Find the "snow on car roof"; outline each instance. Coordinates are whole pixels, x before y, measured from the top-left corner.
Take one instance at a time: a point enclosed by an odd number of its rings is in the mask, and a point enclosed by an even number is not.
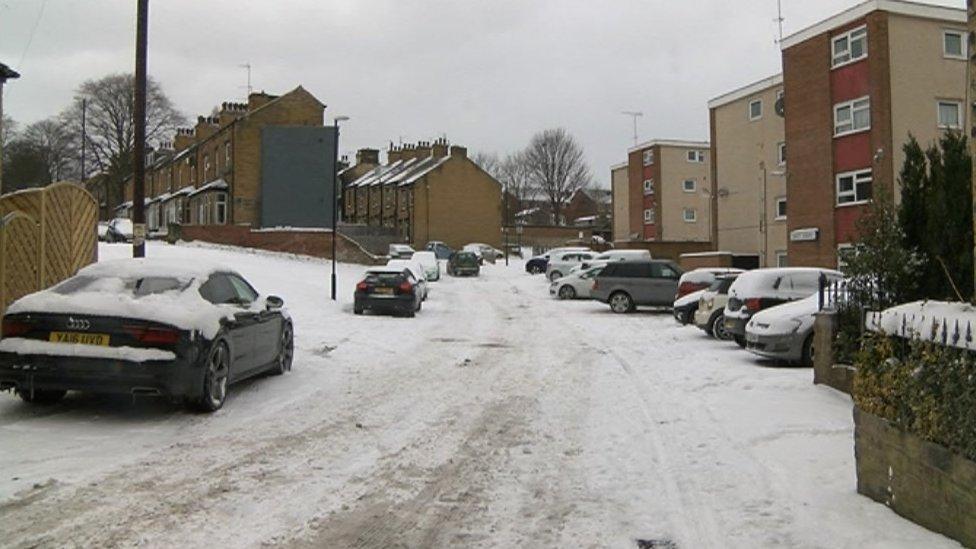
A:
[[[176,260],[153,258],[133,258],[104,261],[93,264],[80,270],[78,274],[82,275],[100,277],[116,277],[125,279],[147,277],[171,277],[184,279],[205,278],[215,272],[228,272],[233,271],[218,263],[195,261],[191,263]]]
[[[402,266],[390,265],[386,265],[384,266],[375,266],[367,268],[364,272],[367,274],[371,273],[380,274],[401,274],[407,268]]]

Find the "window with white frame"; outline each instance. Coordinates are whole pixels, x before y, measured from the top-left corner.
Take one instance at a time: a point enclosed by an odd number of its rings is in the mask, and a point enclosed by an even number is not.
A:
[[[654,153],[653,149],[648,149],[643,152],[643,164],[646,166],[654,164]]]
[[[211,168],[211,158],[209,154],[204,154],[204,177],[205,179],[210,176]]]
[[[646,179],[643,183],[643,190],[645,195],[651,195],[655,193],[654,186],[654,179]]]
[[[230,141],[226,141],[224,145],[224,158],[225,166],[229,168],[231,161],[231,145]]]
[[[750,121],[755,121],[761,119],[763,114],[763,104],[761,99],[757,99],[750,102],[748,108],[748,115]]]
[[[938,127],[941,129],[962,129],[962,103],[957,101],[952,101],[940,100],[937,105]]]
[[[787,197],[778,197],[776,200],[776,220],[785,220],[787,217]]]
[[[788,267],[788,256],[786,251],[776,251],[775,256],[776,254],[776,267],[783,268]]]
[[[698,150],[687,151],[687,161],[694,163],[704,163],[705,159],[705,155],[704,151]]]
[[[697,211],[692,208],[683,208],[683,220],[689,223],[693,223],[697,221]]]
[[[854,100],[836,104],[834,107],[834,133],[835,137],[863,131],[870,129],[871,120],[870,109],[870,97],[863,97]]]
[[[191,224],[191,214],[192,210],[191,206],[191,202],[189,198],[179,198],[178,201],[180,202],[182,210],[180,222],[184,224]]]
[[[862,26],[837,36],[832,39],[832,66],[835,68],[858,61],[867,57],[868,53],[867,42],[867,26]]]
[[[650,224],[655,222],[655,211],[652,209],[644,209],[644,222]]]
[[[872,196],[872,171],[870,169],[854,172],[841,173],[836,176],[836,187],[837,205],[842,205],[862,203],[871,200]]]
[[[693,179],[686,179],[683,183],[683,191],[687,193],[691,193],[695,192],[697,188],[697,182]]]
[[[782,166],[786,164],[786,142],[779,142],[777,146],[777,160],[779,165]]]
[[[967,56],[967,32],[958,30],[943,30],[943,50],[945,58],[966,60]]]
[[[198,201],[197,224],[201,225],[205,225],[209,224],[208,215],[207,216],[208,210],[206,206],[204,198],[200,197],[202,198]]]
[[[227,193],[223,192],[216,193],[214,204],[214,223],[222,225],[227,223]]]

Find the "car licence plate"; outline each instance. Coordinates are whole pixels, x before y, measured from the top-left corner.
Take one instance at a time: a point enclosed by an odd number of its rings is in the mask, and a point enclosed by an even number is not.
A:
[[[108,346],[110,338],[108,334],[94,334],[70,332],[51,332],[49,338],[49,342]]]
[[[392,295],[393,293],[393,288],[383,287],[378,287],[374,289],[374,293],[384,295]]]

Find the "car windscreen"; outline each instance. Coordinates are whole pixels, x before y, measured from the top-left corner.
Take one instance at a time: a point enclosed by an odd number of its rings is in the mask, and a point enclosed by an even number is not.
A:
[[[456,264],[460,265],[465,266],[477,265],[478,261],[476,256],[472,253],[468,252],[458,253],[455,259]]]
[[[53,289],[54,292],[63,295],[70,295],[83,292],[96,292],[129,294],[137,297],[174,291],[182,291],[190,284],[191,280],[182,280],[178,278],[160,276],[127,278],[111,277],[76,276],[60,284]]]
[[[402,273],[386,272],[367,272],[364,280],[369,284],[381,286],[398,286],[404,279]]]

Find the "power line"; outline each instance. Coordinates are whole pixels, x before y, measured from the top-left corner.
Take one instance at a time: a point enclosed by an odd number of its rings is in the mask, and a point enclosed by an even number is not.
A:
[[[22,68],[24,61],[32,43],[34,36],[42,17],[46,6],[47,0],[43,0],[42,4],[30,33],[29,38],[21,57],[17,68]]]

